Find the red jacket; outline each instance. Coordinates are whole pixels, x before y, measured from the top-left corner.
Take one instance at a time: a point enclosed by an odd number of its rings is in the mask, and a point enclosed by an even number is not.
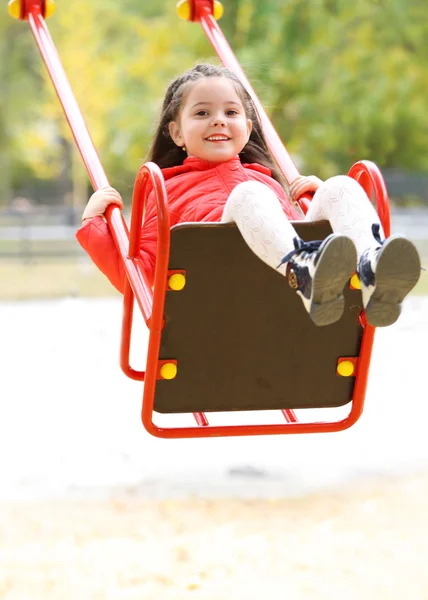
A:
[[[285,213],[290,220],[298,220],[302,218],[290,202],[282,186],[271,177],[271,170],[258,164],[241,164],[238,155],[234,158],[224,163],[213,163],[193,157],[186,158],[181,166],[163,169],[170,213],[170,225],[186,222],[220,222],[226,200],[234,188],[243,181],[252,180],[264,183],[274,191],[282,204]],[[123,293],[125,273],[123,263],[117,251],[107,224],[102,217],[97,217],[86,222],[76,235],[77,239],[98,267],[118,290]],[[150,280],[153,281],[155,263],[157,236],[156,210],[153,192],[148,196],[144,222],[141,235],[141,258]]]

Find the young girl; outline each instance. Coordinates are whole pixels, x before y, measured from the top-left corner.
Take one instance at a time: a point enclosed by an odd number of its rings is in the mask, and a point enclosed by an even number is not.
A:
[[[368,322],[374,326],[385,326],[394,323],[400,314],[402,300],[417,283],[420,273],[420,259],[411,241],[397,235],[386,240],[377,214],[360,185],[353,179],[343,176],[334,177],[324,182],[313,176],[298,178],[290,184],[290,198],[295,201],[306,192],[316,192],[304,220],[329,220],[334,233],[321,242],[304,242],[295,231],[289,219],[299,219],[299,215],[289,202],[273,159],[269,152],[254,105],[249,95],[234,74],[225,68],[202,64],[183,74],[168,87],[149,159],[162,168],[168,197],[171,226],[183,222],[235,222],[247,244],[263,261],[286,277],[289,284],[301,298],[306,309],[316,325],[327,325],[339,320],[344,308],[343,290],[355,270],[360,276],[363,301]],[[125,271],[103,215],[110,202],[124,208],[119,192],[109,187],[100,189],[91,196],[82,217],[83,226],[77,233],[78,241],[116,288],[123,293]],[[153,194],[149,194],[142,231],[141,258],[149,277],[153,280],[157,235],[156,212]]]

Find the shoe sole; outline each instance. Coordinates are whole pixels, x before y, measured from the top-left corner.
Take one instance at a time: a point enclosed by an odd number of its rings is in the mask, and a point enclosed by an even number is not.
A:
[[[317,264],[313,282],[311,304],[309,313],[314,323],[318,326],[326,326],[339,320],[343,313],[345,304],[343,293],[344,287],[348,283],[356,268],[357,256],[354,244],[348,237],[336,235],[323,249]]]
[[[396,322],[401,312],[401,304],[405,297],[414,287],[420,278],[421,266],[419,255],[413,244],[405,238],[397,237],[390,237],[385,242],[376,268],[375,279],[375,289],[366,307],[366,317],[369,324],[375,327],[382,327],[391,325]]]

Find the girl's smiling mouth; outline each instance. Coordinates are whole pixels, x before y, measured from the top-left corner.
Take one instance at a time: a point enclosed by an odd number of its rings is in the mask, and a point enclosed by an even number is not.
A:
[[[206,141],[215,142],[227,141],[231,139],[227,136],[222,134],[215,134],[205,138]]]

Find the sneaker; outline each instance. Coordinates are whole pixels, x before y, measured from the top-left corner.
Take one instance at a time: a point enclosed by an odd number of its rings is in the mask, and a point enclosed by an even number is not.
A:
[[[401,304],[406,295],[411,291],[419,280],[421,269],[420,257],[416,248],[410,241],[399,235],[394,235],[381,242],[380,246],[364,251],[358,262],[357,273],[360,279],[363,302],[368,323],[375,327],[382,327],[391,325],[397,320],[401,312]]]
[[[301,298],[306,309],[314,323],[318,326],[324,326],[336,322],[343,315],[344,303],[343,289],[356,269],[357,255],[354,244],[348,237],[337,234],[332,234],[323,241],[305,242],[298,238],[294,239],[295,249],[282,259],[281,264],[287,263],[286,270],[286,276],[289,284]]]

